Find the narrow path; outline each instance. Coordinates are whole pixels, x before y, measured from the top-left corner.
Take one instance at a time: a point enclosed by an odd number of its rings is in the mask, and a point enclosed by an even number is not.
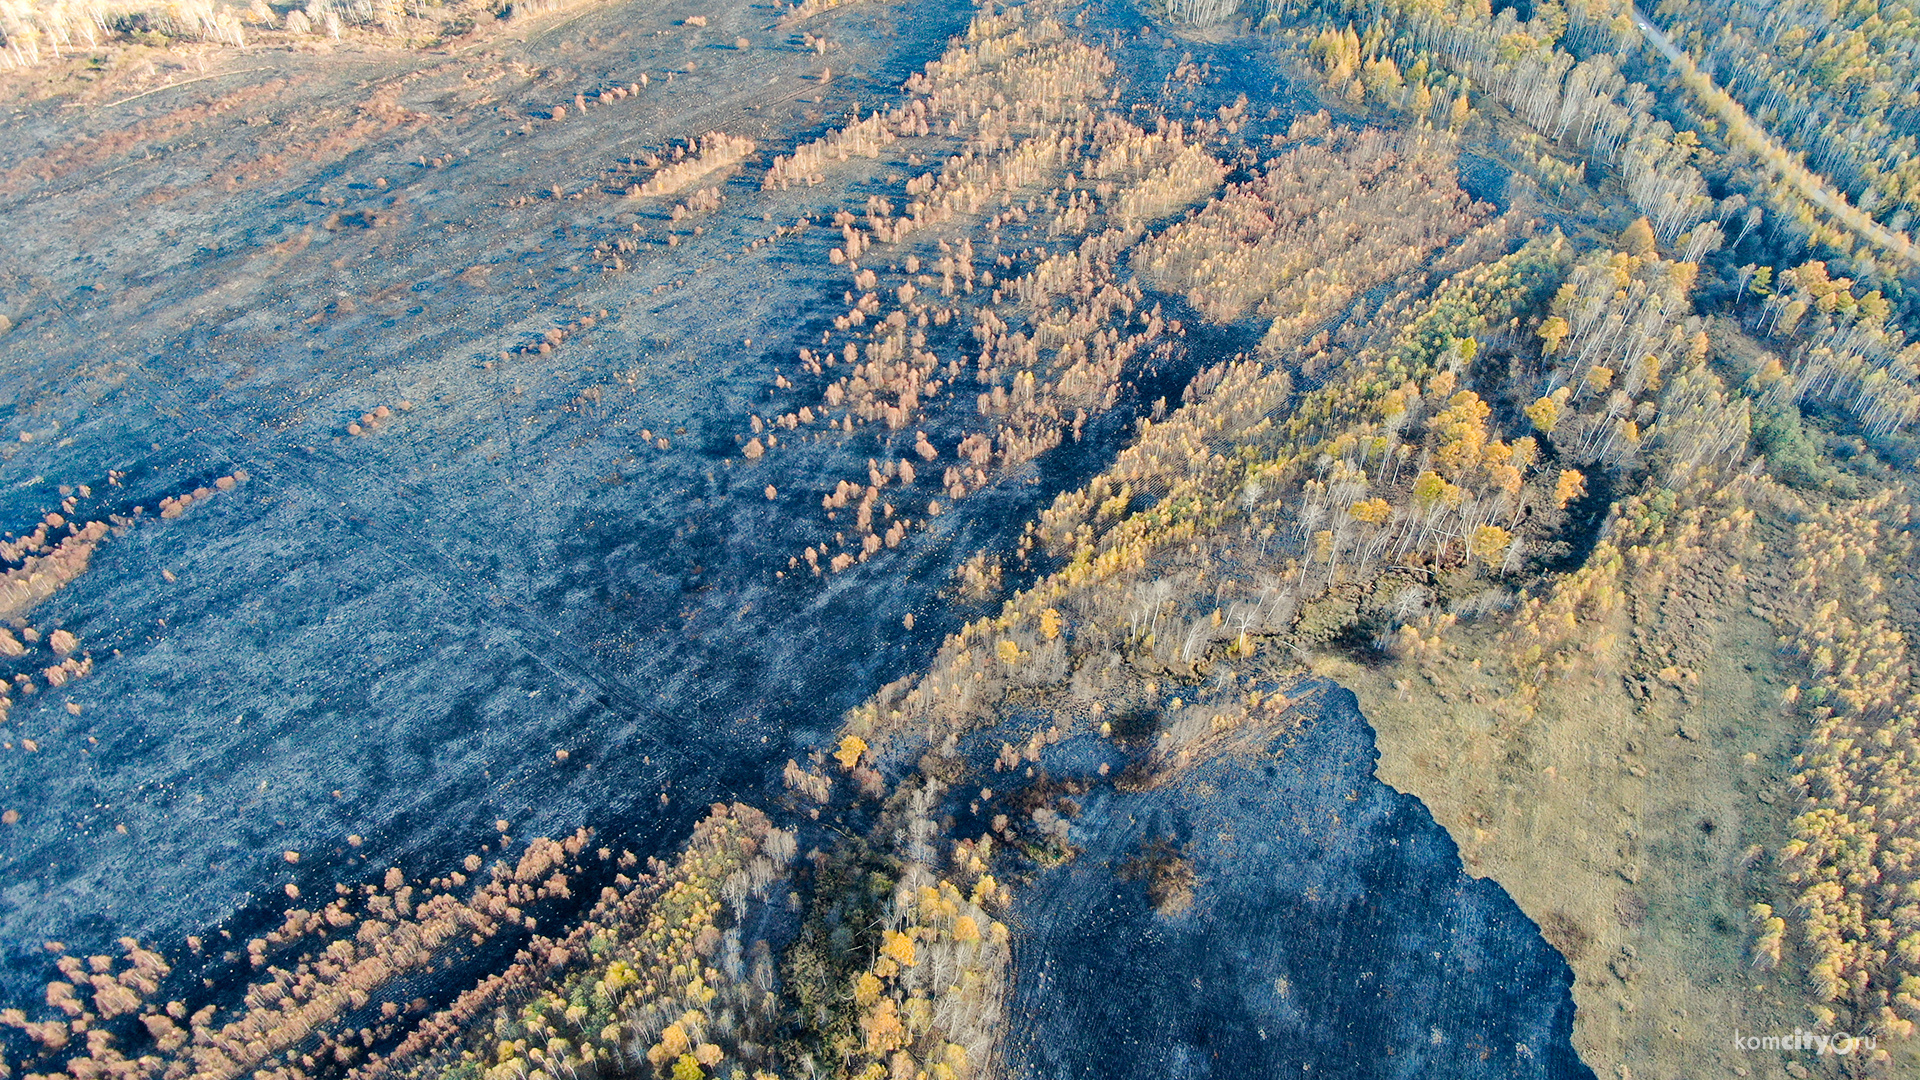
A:
[[[1634,25],[1679,72],[1683,83],[1695,92],[1705,106],[1727,124],[1730,134],[1750,144],[1749,148],[1800,192],[1802,196],[1832,216],[1836,221],[1879,246],[1919,265],[1920,259],[1907,235],[1886,229],[1831,188],[1818,175],[1800,163],[1798,157],[1773,138],[1732,96],[1718,86],[1659,28],[1635,6],[1631,8]]]

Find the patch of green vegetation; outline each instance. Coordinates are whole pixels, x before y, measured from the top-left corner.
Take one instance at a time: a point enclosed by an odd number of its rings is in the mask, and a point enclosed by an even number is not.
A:
[[[451,1066],[442,1076],[442,1080],[480,1080],[485,1073],[479,1060],[475,1058],[467,1058]]]
[[[1767,402],[1756,405],[1753,415],[1753,438],[1756,451],[1766,457],[1769,469],[1776,478],[1797,489],[1826,491],[1848,498],[1858,497],[1859,485],[1855,478],[1832,466],[1820,448],[1824,439],[1816,428],[1812,430],[1799,409],[1791,403]]]
[[[785,988],[805,1033],[795,1041],[821,1061],[849,1059],[863,1043],[858,1026],[859,1005],[854,996],[855,979],[867,970],[881,946],[880,928],[884,925],[899,872],[897,861],[859,838],[848,837],[820,867],[813,892],[813,904],[798,938],[785,956]]]
[[[1054,837],[1049,837],[1041,841],[1019,841],[1014,845],[1017,850],[1041,869],[1054,869],[1072,862],[1080,854],[1079,849]]]

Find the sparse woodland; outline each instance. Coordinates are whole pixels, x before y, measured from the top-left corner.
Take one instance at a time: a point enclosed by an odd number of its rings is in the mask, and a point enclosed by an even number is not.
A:
[[[1073,672],[1113,671],[1102,657],[1126,658],[1148,670],[1190,672],[1213,657],[1250,654],[1259,640],[1314,632],[1317,602],[1357,587],[1404,625],[1431,615],[1433,572],[1470,580],[1518,563],[1517,518],[1530,501],[1552,510],[1559,475],[1534,469],[1537,447],[1532,435],[1506,440],[1486,428],[1492,410],[1460,378],[1481,334],[1544,300],[1567,257],[1565,241],[1541,238],[1490,265],[1457,274],[1429,299],[1411,304],[1326,386],[1295,401],[1290,377],[1250,359],[1224,364],[1197,379],[1188,404],[1161,423],[1144,422],[1138,439],[1101,478],[1055,502],[1034,535],[1061,568],[1009,601],[1002,615],[970,624],[949,641],[927,675],[890,691],[849,723],[865,739],[886,731],[931,746],[994,715],[995,700],[1012,687],[1060,685]],[[1414,419],[1427,419],[1418,443],[1400,437]]]
[[[1795,629],[1781,638],[1805,663],[1805,682],[1788,689],[1789,699],[1807,711],[1813,725],[1795,777],[1807,803],[1780,855],[1786,881],[1795,889],[1796,919],[1813,954],[1809,975],[1819,1000],[1848,1004],[1888,1035],[1909,1036],[1920,1019],[1920,908],[1913,903],[1920,824],[1911,807],[1916,713],[1907,631],[1893,620],[1882,598],[1890,575],[1910,572],[1909,508],[1890,491],[1855,503],[1821,508],[1798,526],[1794,549]],[[1760,915],[1758,954],[1765,963],[1778,963],[1784,931],[1770,911]]]
[[[1415,134],[1397,139],[1381,131],[1330,130],[1321,141],[1306,141],[1309,125],[1297,127],[1303,143],[1267,163],[1258,180],[1238,186],[1139,248],[1134,264],[1148,282],[1161,290],[1183,294],[1194,307],[1216,322],[1228,323],[1251,313],[1271,318],[1270,344],[1280,349],[1345,307],[1358,290],[1419,265],[1430,251],[1451,241],[1476,218],[1454,181],[1446,139]]]
[[[1691,156],[1697,137],[1653,116],[1646,88],[1628,81],[1611,51],[1599,50],[1580,60],[1557,43],[1569,27],[1606,25],[1610,13],[1582,8],[1578,24],[1559,8],[1522,24],[1508,8],[1493,16],[1471,7],[1395,7],[1379,20],[1335,3],[1321,12],[1337,26],[1315,35],[1310,48],[1334,83],[1347,85],[1349,100],[1375,100],[1430,123],[1459,128],[1471,111],[1469,89],[1495,100],[1545,141],[1617,173],[1633,206],[1647,216],[1663,243],[1689,232],[1717,209]],[[1370,26],[1364,38],[1354,34],[1353,24]]]
[[[814,181],[829,164],[938,131],[965,144],[942,168],[907,180],[899,202],[874,195],[858,215],[844,211],[834,217],[844,242],[830,251],[830,261],[851,271],[850,307],[819,344],[798,351],[800,371],[775,383],[780,392],[819,387],[767,421],[754,415],[742,455],[756,463],[778,448],[785,432],[883,430],[898,456],[870,461],[866,476],[843,480],[820,500],[836,538],[792,557],[785,572],[839,572],[900,544],[917,524],[1080,432],[1089,417],[1114,406],[1121,380],[1149,356],[1165,358],[1177,347],[1178,323],[1136,308],[1142,294],[1118,264],[1149,223],[1213,192],[1225,168],[1196,145],[1210,130],[1165,122],[1156,134],[1095,110],[1113,64],[1049,19],[1029,26],[1017,9],[977,20],[968,39],[907,83],[908,103],[861,119],[775,159],[764,182],[771,187]],[[962,430],[937,445],[925,429],[950,416]],[[875,262],[892,260],[884,282]],[[981,220],[990,199],[1000,212]],[[852,530],[839,519],[851,509]]]
[[[1565,193],[1601,171],[1617,177],[1631,205],[1650,218],[1663,243],[1678,240],[1689,261],[1731,239],[1737,244],[1769,218],[1771,238],[1845,254],[1854,261],[1901,273],[1911,265],[1912,249],[1896,199],[1908,154],[1890,131],[1888,90],[1861,88],[1899,68],[1862,59],[1865,40],[1903,22],[1875,20],[1853,31],[1836,27],[1863,17],[1857,12],[1840,15],[1822,52],[1822,78],[1840,78],[1854,104],[1820,96],[1827,108],[1785,108],[1786,81],[1766,75],[1773,61],[1742,65],[1733,59],[1759,56],[1745,27],[1757,19],[1775,33],[1802,22],[1780,42],[1795,63],[1808,63],[1805,33],[1820,21],[1798,7],[1759,17],[1742,5],[1694,4],[1688,17],[1700,19],[1707,8],[1732,7],[1736,35],[1710,48],[1696,28],[1686,33],[1696,59],[1711,51],[1710,69],[1741,87],[1731,95],[1683,53],[1678,71],[1652,55],[1621,4],[1554,4],[1523,23],[1509,10],[1492,13],[1468,5],[1363,7],[1341,2],[1271,12],[1267,24],[1300,42],[1348,101],[1399,112],[1417,122],[1460,130],[1498,111],[1506,151],[1547,190]],[[1651,112],[1661,85],[1689,98],[1705,114],[1699,130],[1680,130]],[[1880,161],[1853,171],[1847,146],[1874,147]],[[1717,171],[1734,193],[1716,203],[1702,170]],[[1686,6],[1662,4],[1657,17],[1670,22]],[[1810,132],[1824,125],[1834,137],[1810,143]],[[1702,133],[1726,144],[1721,154],[1702,142]]]
[[[850,212],[836,218],[845,241],[830,257],[853,270],[852,308],[834,326],[866,339],[835,350],[832,334],[799,354],[803,379],[827,380],[822,395],[767,422],[753,416],[743,456],[760,463],[785,432],[820,424],[849,433],[866,423],[915,432],[909,454],[870,463],[865,484],[847,479],[821,498],[831,524],[852,508],[854,527],[791,558],[785,572],[840,572],[900,543],[919,521],[1050,449],[1114,402],[1119,382],[1143,357],[1171,358],[1182,328],[1150,310],[1131,323],[1143,284],[1183,293],[1208,317],[1227,322],[1252,309],[1271,320],[1265,348],[1280,353],[1370,286],[1416,267],[1421,254],[1462,234],[1482,215],[1450,180],[1446,136],[1391,137],[1333,128],[1324,116],[1294,123],[1286,153],[1264,164],[1260,179],[1213,199],[1202,212],[1150,236],[1145,225],[1214,191],[1227,168],[1200,146],[1244,124],[1244,101],[1190,127],[1163,119],[1153,133],[1091,109],[1110,65],[1051,21],[1028,26],[1017,7],[1002,17],[978,20],[968,43],[908,82],[909,103],[835,131],[774,161],[765,183],[780,186],[816,179],[828,163],[922,136],[932,125],[968,139],[968,151],[906,184],[904,211],[878,196],[867,202],[865,226]],[[928,439],[921,416],[970,373],[987,430],[963,431],[951,450]],[[904,283],[888,289],[870,264],[931,227],[952,235],[924,254],[909,253]],[[943,362],[928,340],[951,322],[972,326],[972,350]],[[1082,160],[1070,186],[1016,201],[1015,194]],[[986,246],[965,229],[997,190],[1002,211],[984,222]],[[938,467],[937,495],[908,502],[908,488]],[[1014,230],[1048,245],[1021,251]],[[834,379],[830,369],[843,364],[853,373]],[[781,391],[803,386],[782,375]],[[1051,135],[1071,119],[1071,136]],[[993,250],[993,267],[975,268]]]
[[[1915,10],[1905,2],[1825,7],[1803,4],[1771,6],[1667,0],[1651,13],[1684,50],[1717,73],[1717,80],[1756,122],[1781,138],[1809,168],[1834,181],[1853,204],[1896,233],[1908,230],[1914,214],[1920,171],[1911,119],[1919,102],[1909,79],[1916,62]]]
[[[246,942],[188,940],[189,952],[219,957],[217,962],[255,979],[240,1003],[228,1011],[209,1005],[189,1011],[184,1002],[161,1000],[159,991],[172,966],[159,955],[126,938],[124,958],[67,956],[60,942],[47,942],[62,978],[48,984],[46,1000],[58,1010],[55,1019],[32,1021],[15,1009],[0,1015],[0,1021],[24,1030],[40,1048],[41,1060],[31,1067],[75,1077],[244,1076],[264,1070],[277,1077],[301,1077],[325,1060],[328,1066],[375,1065],[364,1052],[379,1032],[390,1035],[406,1002],[390,1000],[399,979],[437,963],[452,951],[482,945],[503,931],[532,930],[536,919],[524,910],[550,898],[568,896],[568,878],[588,839],[584,833],[560,841],[538,840],[514,863],[496,862],[482,879],[483,859],[470,855],[463,871],[425,882],[410,882],[398,867],[387,871],[382,881],[301,906],[298,888],[286,886],[291,906],[279,928]],[[129,1057],[118,1038],[101,1038],[119,1016],[137,1016],[151,1047]],[[519,963],[545,968],[566,960],[565,944],[535,937]],[[518,967],[489,980],[462,1004],[485,1001],[528,973]],[[300,853],[288,851],[285,861],[297,864]],[[359,1030],[347,1018],[368,1019]]]
[[[0,546],[0,616],[12,629],[0,628],[0,723],[9,717],[16,695],[37,693],[43,686],[59,689],[84,678],[93,671],[94,658],[69,630],[57,628],[44,632],[33,625],[30,616],[48,600],[86,573],[99,546],[124,535],[147,520],[171,521],[252,479],[245,469],[216,478],[211,485],[160,497],[150,517],[148,506],[134,505],[127,514],[109,513],[88,522],[76,519],[84,504],[94,502],[94,489],[87,485],[60,485],[60,509],[47,513],[31,532],[17,538],[8,532]],[[110,473],[102,495],[120,487],[121,476]],[[36,739],[22,738],[21,749],[32,754],[39,749]],[[77,713],[82,706],[70,701],[67,710]]]

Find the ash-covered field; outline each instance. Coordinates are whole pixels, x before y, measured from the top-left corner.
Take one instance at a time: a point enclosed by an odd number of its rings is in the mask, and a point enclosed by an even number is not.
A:
[[[1464,874],[1457,848],[1422,805],[1376,779],[1373,733],[1352,694],[1331,684],[1288,687],[1290,696],[1311,698],[1298,727],[1248,751],[1207,760],[1162,786],[1142,791],[1094,777],[1100,760],[1119,767],[1117,755],[1070,740],[1041,757],[1054,776],[1082,776],[1093,782],[1069,835],[1084,852],[1022,895],[1018,915],[1029,936],[1017,956],[1017,1059],[1026,1074],[1051,1077],[1376,1076],[1591,1076],[1572,1051],[1572,970],[1496,883]]]

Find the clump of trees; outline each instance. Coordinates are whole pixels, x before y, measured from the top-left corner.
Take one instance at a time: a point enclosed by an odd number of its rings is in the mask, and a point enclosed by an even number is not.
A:
[[[698,140],[673,146],[666,156],[665,162],[648,179],[630,186],[628,195],[635,198],[661,197],[677,194],[716,172],[733,167],[753,153],[757,145],[754,140],[721,132],[712,132]]]
[[[609,314],[602,309],[598,314],[586,313],[545,331],[538,337],[502,354],[501,359],[510,359],[516,355],[525,358],[547,356],[570,339],[585,331],[590,330]]]
[[[857,2],[857,0],[803,0],[798,4],[793,6],[781,19],[782,26],[798,22],[849,3]]]
[[[96,547],[109,536],[108,522],[95,521],[86,523],[72,523],[67,535],[56,543],[49,540],[37,546],[38,552],[24,555],[19,566],[0,574],[0,619],[15,619],[25,614],[86,572]],[[176,505],[169,501],[162,513]],[[49,515],[50,521],[60,515]]]
[[[42,643],[42,634],[27,623],[27,616],[61,590],[86,573],[96,550],[109,538],[124,534],[146,516],[146,506],[135,506],[130,515],[108,514],[104,520],[79,521],[80,500],[92,497],[92,487],[60,485],[60,508],[46,513],[31,532],[15,538],[10,532],[0,542],[0,563],[9,564],[0,574],[0,619],[13,624],[20,636],[0,628],[0,658],[17,661],[10,676],[0,673],[0,721],[7,719],[13,704],[12,693],[36,693],[41,683],[58,688],[92,673],[93,656],[80,651],[77,639],[65,629],[56,629],[44,640],[51,657],[31,648]],[[248,472],[243,469],[217,478],[211,485],[162,497],[157,506],[160,519],[169,520],[185,514],[188,509],[249,480]],[[109,486],[119,486],[121,475],[109,472]],[[174,580],[170,571],[162,571],[168,582]]]
[[[406,399],[401,399],[391,406],[383,404],[365,412],[354,422],[348,424],[347,433],[353,436],[369,436],[376,433],[394,419],[397,411],[402,413],[412,411],[413,401]]]
[[[953,1080],[992,1075],[1005,1018],[1010,932],[993,914],[1006,908],[1011,896],[989,870],[997,846],[991,834],[947,845],[939,841],[935,815],[946,785],[933,776],[923,776],[890,797],[875,836],[891,838],[882,848],[852,844],[822,863],[815,908],[788,963],[801,1006],[819,1017],[806,1049],[811,1057],[839,1062],[837,1075],[866,1080],[904,1075]]]
[[[22,620],[17,620],[15,628],[0,628],[0,696],[0,725],[9,719],[14,703],[14,694],[30,695],[39,691],[41,682],[57,689],[92,673],[93,655],[83,650],[81,641],[68,629],[60,628],[44,633]],[[40,749],[37,739],[23,738],[19,748],[33,754]],[[69,701],[67,710],[77,716],[81,707]],[[12,751],[16,745],[8,740],[4,748]]]
[[[776,157],[763,180],[763,186],[769,189],[787,189],[797,182],[811,186],[822,182],[827,161],[844,162],[853,157],[877,158],[882,147],[896,140],[897,125],[907,125],[910,133],[917,133],[918,116],[910,111],[897,119],[875,111],[862,120],[857,114],[846,124],[832,130],[818,139],[798,147],[793,153]]]
[[[1146,842],[1140,854],[1130,858],[1120,867],[1119,876],[1124,880],[1137,880],[1145,882],[1149,900],[1163,917],[1175,917],[1187,911],[1193,903],[1197,876],[1192,863],[1185,855],[1181,847],[1162,837]]]
[[[59,511],[47,514],[31,534],[0,546],[0,559],[20,564],[0,574],[0,621],[20,618],[87,571],[94,550],[113,532],[130,528],[146,508],[136,507],[131,516],[111,515],[107,519],[88,522],[71,521]],[[218,478],[213,485],[162,497],[157,507],[161,519],[174,519],[184,514],[189,507],[232,489],[249,478],[245,470],[236,470],[233,474]],[[62,504],[66,514],[74,513],[75,499],[71,496]]]
[[[1568,461],[1584,466],[1621,464],[1639,453],[1646,427],[1660,411],[1661,394],[1669,377],[1700,368],[1708,348],[1702,321],[1693,317],[1689,296],[1698,270],[1693,264],[1662,259],[1652,245],[1652,229],[1643,218],[1628,229],[1624,245],[1637,251],[1600,251],[1581,259],[1554,298],[1551,316],[1539,325],[1546,379],[1541,397],[1529,406],[1528,415],[1535,428],[1553,441]],[[1715,414],[1700,439],[1688,439],[1690,448],[1712,457],[1744,444],[1747,432],[1744,407],[1727,406]],[[1685,389],[1691,392],[1704,385],[1709,376],[1697,373]]]
[[[1877,437],[1910,424],[1920,415],[1920,342],[1910,343],[1894,317],[1891,303],[1877,290],[1860,290],[1850,278],[1832,278],[1824,262],[1813,261],[1780,272],[1777,289],[1767,299],[1759,316],[1759,327],[1793,345],[1787,366],[1772,365],[1756,375],[1757,389],[1793,402],[1829,401],[1847,410],[1870,434]]]

